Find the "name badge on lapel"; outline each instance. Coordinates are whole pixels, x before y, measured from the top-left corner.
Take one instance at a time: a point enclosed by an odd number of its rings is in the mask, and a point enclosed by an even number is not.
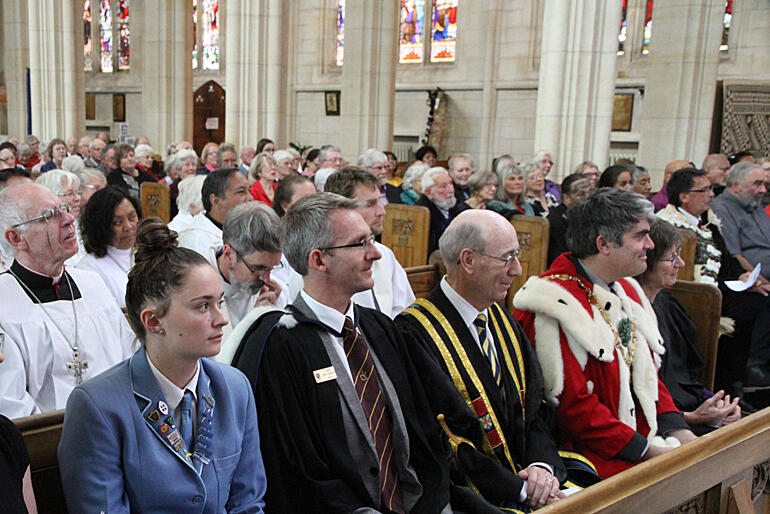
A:
[[[316,383],[321,383],[336,379],[337,377],[336,371],[335,371],[333,366],[329,366],[329,367],[313,371],[313,375]]]

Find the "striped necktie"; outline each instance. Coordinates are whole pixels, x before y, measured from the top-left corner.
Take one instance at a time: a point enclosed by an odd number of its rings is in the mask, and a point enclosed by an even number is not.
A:
[[[363,337],[356,329],[351,318],[346,316],[342,332],[343,338],[343,345],[359,400],[367,417],[370,431],[379,458],[381,497],[381,504],[391,511],[398,513],[404,513],[398,475],[393,459],[393,446],[391,436],[391,417],[385,404],[368,345]]]
[[[487,320],[486,315],[482,313],[478,315],[474,322],[478,335],[482,350],[486,357],[488,358],[493,376],[499,388],[502,384],[501,375],[494,347],[488,337],[487,334],[486,324]]]

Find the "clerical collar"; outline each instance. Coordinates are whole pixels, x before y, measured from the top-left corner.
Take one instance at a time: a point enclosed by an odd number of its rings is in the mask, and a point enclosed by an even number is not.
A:
[[[590,282],[595,286],[599,286],[606,290],[611,292],[610,284],[608,284],[594,273],[585,265],[581,259],[575,258],[574,262],[576,266],[576,271]]]
[[[212,218],[208,212],[205,212],[204,214],[206,218],[208,218],[218,229],[223,230],[223,225],[218,222],[214,219]]]
[[[691,225],[695,226],[699,226],[699,218],[696,217],[690,213],[685,210],[680,206],[681,207],[677,207],[677,209],[687,220]]]
[[[74,280],[62,280],[66,271],[62,266],[62,271],[58,277],[52,277],[41,274],[24,266],[19,261],[15,260],[11,266],[10,271],[31,290],[34,295],[22,287],[29,298],[34,302],[48,303],[60,300],[75,300],[80,298],[81,294]]]
[[[345,321],[345,317],[350,317],[355,326],[353,302],[351,301],[345,314],[341,313],[335,309],[319,302],[310,296],[306,291],[302,290],[300,294],[310,309],[315,314],[319,321],[337,333],[342,333]]]

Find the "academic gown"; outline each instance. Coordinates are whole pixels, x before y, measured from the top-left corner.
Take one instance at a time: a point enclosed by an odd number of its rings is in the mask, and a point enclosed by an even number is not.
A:
[[[0,312],[0,332],[5,333],[4,361],[0,367],[0,413],[13,418],[64,408],[69,394],[76,385],[74,372],[67,368],[67,364],[73,362],[73,352],[56,326],[44,312],[42,307],[33,301],[9,272],[0,274],[0,290],[2,294],[2,308]],[[79,358],[89,364],[82,372],[84,382],[130,356],[136,350],[136,337],[100,276],[87,270],[69,269],[65,273],[69,275],[75,294],[74,306],[77,314]],[[74,341],[75,326],[72,309],[74,304],[68,299],[45,302],[45,308],[54,318],[70,341]],[[60,288],[62,294],[67,287],[66,277],[61,277]],[[11,268],[19,275],[19,263],[14,263]]]
[[[367,484],[379,484],[377,461],[365,470],[358,466],[367,458],[367,452],[353,454],[350,446],[363,429],[344,422],[352,416],[347,411],[354,408],[336,379],[322,380],[314,378],[314,372],[332,367],[332,361],[324,343],[329,329],[320,324],[300,296],[289,309],[292,314],[266,315],[259,319],[245,335],[232,363],[242,370],[253,384],[258,411],[271,413],[260,417],[262,448],[269,486],[266,497],[267,511],[285,513],[308,513],[370,512],[380,510],[379,498],[373,498]],[[403,461],[407,450],[394,451],[405,507],[409,513],[445,513],[450,501],[449,466],[449,450],[432,415],[418,376],[400,335],[395,331],[392,321],[381,313],[355,305],[354,315],[358,327],[376,358],[377,371],[384,370],[392,384],[400,410],[390,407],[394,433],[403,424],[408,440],[408,463]],[[468,512],[497,512],[487,503],[478,501],[470,490],[451,486],[452,508],[462,505]],[[407,477],[416,475],[417,483]],[[412,472],[404,471],[407,464]]]
[[[453,378],[455,382],[448,381],[454,395],[449,394],[424,365],[420,373],[429,394],[434,414],[444,413],[449,430],[473,444],[453,446],[463,480],[473,484],[484,498],[495,504],[518,502],[524,481],[517,476],[518,471],[535,462],[542,462],[551,466],[561,483],[568,477],[547,422],[553,419],[553,412],[543,401],[543,381],[538,362],[526,336],[511,315],[496,303],[487,310],[489,333],[494,342],[503,380],[502,390],[496,384],[488,361],[458,312],[440,288],[436,287],[427,300],[419,300],[396,319],[396,325],[410,344],[415,363],[422,363],[418,348],[428,351],[431,362],[439,365],[444,379]],[[425,322],[434,330],[447,350],[440,349],[426,327]],[[456,346],[449,334],[451,329],[456,336]]]

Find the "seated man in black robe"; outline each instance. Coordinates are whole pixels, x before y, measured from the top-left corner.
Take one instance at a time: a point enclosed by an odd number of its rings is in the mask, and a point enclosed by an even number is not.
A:
[[[466,512],[495,512],[494,508],[465,488],[453,487],[450,508],[449,449],[432,414],[416,370],[391,319],[375,310],[361,307],[351,302],[352,294],[373,288],[372,265],[380,256],[369,226],[357,210],[358,202],[330,193],[317,193],[304,198],[289,208],[281,223],[281,246],[292,268],[304,277],[304,287],[287,311],[262,315],[245,334],[232,363],[246,374],[254,386],[263,455],[269,485],[265,503],[269,512],[291,513],[354,512],[440,513],[460,509]]]
[[[466,404],[464,412],[445,405],[433,406],[435,410],[445,413],[446,431],[454,433],[456,442],[469,441],[469,445],[454,444],[458,462],[466,478],[488,501],[502,507],[520,508],[524,505],[544,505],[564,497],[558,487],[568,477],[545,419],[549,407],[543,403],[543,380],[535,352],[517,322],[498,302],[503,302],[513,278],[522,273],[518,258],[519,246],[515,230],[502,216],[487,210],[467,210],[454,219],[440,239],[440,251],[448,272],[428,298],[419,300],[397,318],[396,323],[407,340],[412,339],[431,354],[464,397]],[[476,451],[468,451],[471,443]]]
[[[569,251],[566,238],[567,227],[568,227],[566,213],[569,207],[589,193],[592,188],[590,181],[581,174],[573,173],[564,178],[561,184],[562,199],[562,203],[551,209],[547,217],[550,225],[549,234],[548,259],[548,267],[562,253]]]

